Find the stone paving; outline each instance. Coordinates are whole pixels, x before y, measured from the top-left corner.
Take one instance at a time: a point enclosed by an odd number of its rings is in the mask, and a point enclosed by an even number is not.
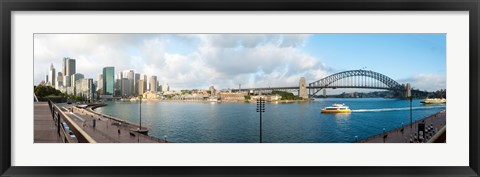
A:
[[[131,130],[137,129],[137,127],[123,123],[117,121],[112,119],[106,118],[90,112],[84,109],[77,108],[72,105],[60,104],[57,106],[68,116],[73,120],[88,134],[98,143],[161,143],[165,142],[165,140],[138,133]]]
[[[387,132],[382,134],[378,135],[362,140],[358,141],[358,143],[411,143],[415,143],[422,142],[417,134],[418,130],[418,123],[425,123],[425,126],[434,127],[426,133],[427,137],[424,141],[425,142],[446,125],[446,112],[445,110],[435,114],[414,122],[411,127],[410,124],[404,126]]]

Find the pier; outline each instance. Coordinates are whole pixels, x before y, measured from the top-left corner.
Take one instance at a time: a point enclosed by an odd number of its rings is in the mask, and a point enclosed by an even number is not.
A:
[[[164,143],[168,141],[140,133],[137,132],[139,125],[97,113],[96,114],[88,110],[87,107],[77,107],[77,105],[64,103],[56,104],[51,103],[50,105],[46,102],[35,103],[35,143],[59,142],[72,143]],[[45,131],[43,127],[47,127],[49,131]],[[144,130],[143,125],[141,130]]]
[[[447,133],[440,130],[446,129],[446,111],[444,110],[442,111],[412,123],[412,125],[408,124],[390,131],[381,134],[362,140],[358,141],[358,143],[410,143],[427,142],[432,138],[438,133]],[[425,127],[429,129],[426,134],[426,139],[422,141],[417,133],[418,131],[418,124],[424,123]]]

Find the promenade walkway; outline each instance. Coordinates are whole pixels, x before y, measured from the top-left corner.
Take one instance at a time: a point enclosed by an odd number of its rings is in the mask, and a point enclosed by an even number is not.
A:
[[[62,143],[60,136],[58,135],[56,126],[49,108],[48,102],[34,102],[34,143]]]
[[[162,139],[160,139],[146,135],[131,131],[132,129],[136,129],[136,127],[119,122],[112,119],[106,118],[96,114],[94,114],[84,109],[78,108],[72,105],[60,104],[59,103],[58,107],[88,134],[98,143],[161,143],[166,142]]]
[[[382,134],[378,135],[362,140],[358,141],[358,143],[384,143],[384,139],[386,143],[403,143],[418,142],[418,138],[419,138],[417,134],[418,130],[418,123],[425,123],[426,128],[432,126],[430,127],[434,127],[427,133],[428,137],[432,137],[436,133],[443,127],[446,126],[446,112],[445,110],[435,114],[422,119],[415,122],[412,125],[408,124],[404,126],[387,132]]]

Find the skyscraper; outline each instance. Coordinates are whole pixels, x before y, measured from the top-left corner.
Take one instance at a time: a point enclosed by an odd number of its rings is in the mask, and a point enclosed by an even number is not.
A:
[[[156,93],[157,91],[157,84],[158,86],[157,80],[157,76],[151,76],[150,79],[149,84],[150,92],[152,92]]]
[[[147,85],[148,80],[147,79],[147,75],[146,74],[142,74],[141,77],[142,80],[143,78],[144,82],[143,81],[144,85],[143,90],[144,88],[143,92],[147,91],[147,87],[148,83]]]
[[[52,63],[50,67],[51,68],[49,68],[47,80],[46,79],[47,84],[52,86],[55,87],[56,81],[55,76],[56,74],[55,69]]]
[[[63,67],[64,67],[62,71],[63,74],[69,76],[70,76],[76,73],[76,63],[75,59],[74,59],[68,57],[64,57],[63,62]]]
[[[138,91],[137,95],[143,95],[144,91],[145,91],[144,86],[145,80],[141,79],[143,80],[138,80],[136,84],[137,89]]]
[[[103,70],[103,90],[103,94],[106,95],[113,95],[114,93],[114,67],[104,67]]]
[[[122,83],[123,89],[122,89],[123,91],[122,96],[132,96],[134,93],[134,71],[132,70],[124,70],[123,73]]]
[[[119,73],[115,74],[115,82],[114,95],[117,96],[122,96],[122,81],[123,75],[122,77],[122,72],[117,72]]]
[[[70,79],[71,83],[71,86],[74,92],[73,93],[75,96],[76,94],[76,81],[84,78],[84,75],[79,73],[74,73],[76,74],[71,75]]]
[[[70,59],[72,58],[65,57],[63,61],[64,61],[64,65],[63,72],[62,72],[64,76],[63,82],[64,80],[64,86],[67,87],[71,87],[71,75],[75,74],[76,72],[76,64],[75,59]]]
[[[97,86],[96,91],[100,91],[100,93],[104,93],[102,92],[101,91],[102,87],[103,89],[103,74],[99,74],[97,78]]]
[[[138,84],[138,82],[140,79],[140,75],[139,73],[135,73],[134,82],[134,95],[139,95],[139,91],[138,88],[139,88],[137,84]]]
[[[62,72],[58,72],[58,73],[55,85],[55,89],[60,90],[63,92],[62,90],[64,85],[63,82],[63,78],[64,80],[63,74]]]

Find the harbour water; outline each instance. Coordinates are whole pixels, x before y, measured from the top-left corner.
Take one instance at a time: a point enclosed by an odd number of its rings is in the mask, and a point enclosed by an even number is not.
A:
[[[347,143],[356,141],[355,135],[360,140],[383,133],[384,129],[388,131],[410,123],[410,104],[408,100],[375,98],[327,98],[306,102],[282,103],[266,103],[265,110],[262,117],[263,121],[263,142],[268,143]],[[161,138],[166,137],[169,142],[184,143],[259,143],[259,115],[256,111],[256,103],[226,103],[192,102],[148,101],[142,101],[142,124],[151,128],[149,135]],[[107,101],[108,106],[95,109],[95,111],[137,123],[139,122],[139,101]],[[446,105],[424,105],[418,100],[413,100],[413,121],[418,120],[446,109]],[[335,103],[344,103],[352,109],[352,114],[320,114],[320,109]]]

